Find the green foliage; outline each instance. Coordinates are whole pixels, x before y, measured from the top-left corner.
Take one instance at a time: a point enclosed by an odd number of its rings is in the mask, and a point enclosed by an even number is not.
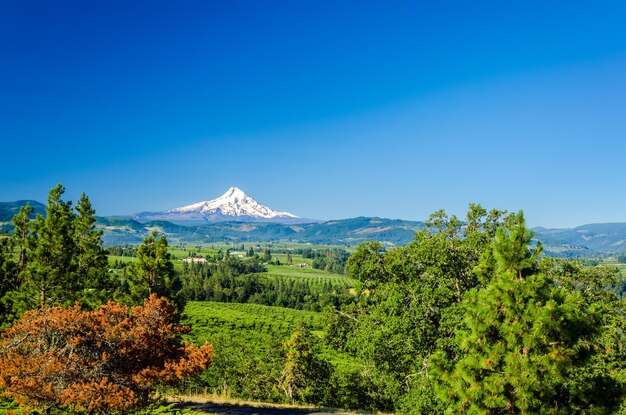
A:
[[[344,304],[354,301],[354,296],[349,292],[355,281],[346,277],[321,271],[295,267],[268,265],[269,272],[265,272],[266,267],[260,263],[257,257],[242,259],[232,255],[216,263],[196,263],[184,264],[180,277],[183,286],[181,294],[187,300],[198,300],[247,303],[251,303],[308,310],[320,311],[326,306]]]
[[[301,326],[295,330],[283,346],[285,355],[285,360],[279,382],[281,388],[292,402],[312,402],[320,399],[326,389],[327,385],[332,369],[329,362],[319,357],[319,352],[316,350],[312,335],[306,326]]]
[[[373,286],[385,281],[388,275],[384,266],[384,247],[380,242],[374,241],[368,241],[359,245],[354,253],[350,256],[346,266],[348,275],[362,282],[365,287]]]
[[[335,273],[342,274],[345,272],[345,266],[350,255],[345,250],[336,248],[332,249],[324,249],[314,250],[310,248],[303,250],[296,250],[295,253],[301,253],[304,258],[313,259],[312,264],[313,268]]]
[[[74,213],[72,202],[61,200],[65,190],[62,185],[58,185],[49,192],[45,217],[39,214],[32,221],[33,209],[28,203],[13,217],[14,233],[9,240],[9,244],[2,247],[3,257],[0,273],[0,327],[11,322],[25,311],[43,305],[67,305],[80,300],[84,305],[94,307],[110,298],[114,285],[108,273],[106,255],[102,247],[101,234],[95,227],[95,213],[88,198],[83,193]]]
[[[622,399],[626,382],[626,320],[623,300],[619,298],[614,287],[620,285],[621,281],[618,270],[614,267],[600,266],[587,267],[576,261],[566,261],[557,259],[545,258],[540,263],[540,271],[553,281],[556,286],[578,295],[582,298],[581,310],[594,310],[596,332],[592,340],[593,350],[586,364],[572,367],[568,374],[568,384],[580,390],[575,397],[580,400],[577,405],[584,408],[592,405],[605,409]],[[621,414],[625,412],[625,407],[622,402]],[[601,399],[601,405],[596,404],[595,399]]]
[[[338,309],[326,311],[330,344],[354,355],[367,362],[371,386],[368,398],[377,408],[391,410],[401,407],[405,401],[408,408],[417,405],[412,392],[416,389],[428,390],[428,359],[435,350],[443,350],[455,357],[458,349],[453,341],[454,333],[458,330],[461,313],[458,306],[465,293],[479,283],[474,270],[485,248],[495,233],[495,227],[505,219],[503,212],[495,211],[487,212],[478,206],[471,206],[467,222],[463,223],[455,217],[449,217],[443,212],[436,212],[427,223],[427,228],[417,233],[413,242],[407,246],[384,250],[382,244],[373,241],[359,245],[347,264],[348,275],[361,281],[359,304],[345,305]],[[424,403],[423,412],[431,412],[436,403],[434,398]]]
[[[465,313],[466,328],[457,332],[455,341],[461,352],[460,358],[451,365],[442,351],[433,356],[436,389],[448,413],[579,413],[590,410],[596,413],[603,413],[616,405],[621,390],[607,376],[578,378],[572,377],[593,362],[593,356],[598,350],[594,346],[600,315],[595,307],[585,308],[582,294],[554,286],[545,275],[536,273],[539,248],[528,249],[533,234],[526,230],[522,213],[514,216],[514,224],[510,230],[499,229],[491,248],[482,257],[479,271],[487,282],[486,287],[473,289],[467,293],[461,305]],[[602,396],[596,395],[602,390]]]
[[[77,214],[74,220],[74,232],[75,254],[73,259],[76,264],[75,278],[82,281],[83,289],[79,296],[79,301],[84,304],[88,304],[94,307],[105,302],[111,298],[111,293],[115,289],[114,282],[107,272],[103,272],[107,267],[107,259],[106,252],[102,246],[102,231],[96,229],[96,223],[95,212],[88,197],[83,192],[75,209]]]
[[[20,289],[20,301],[25,310],[35,308],[41,304],[56,305],[69,304],[77,299],[76,296],[80,282],[74,277],[76,268],[74,260],[75,247],[73,223],[74,217],[71,206],[71,202],[66,202],[61,199],[64,189],[61,185],[57,185],[49,194],[45,217],[38,215],[33,225],[34,232],[37,236],[37,242],[26,267],[27,278]]]
[[[0,415],[17,414],[21,415],[22,414],[27,412],[16,403],[8,398],[0,397]]]
[[[272,260],[271,250],[266,247],[266,248],[263,249],[263,261],[268,262]]]
[[[165,236],[158,237],[157,231],[153,231],[149,236],[147,236],[139,247],[137,253],[137,260],[131,263],[128,269],[128,273],[130,284],[130,292],[133,303],[139,304],[152,293],[156,294],[161,297],[169,298],[178,304],[179,300],[176,295],[180,288],[178,285],[179,281],[174,271],[174,266],[171,260],[171,255],[168,251],[168,244]]]
[[[251,304],[202,302],[188,302],[182,316],[182,322],[191,326],[190,340],[199,344],[208,341],[213,345],[215,358],[208,370],[196,380],[197,385],[209,392],[234,397],[275,402],[286,402],[287,398],[277,385],[284,362],[282,343],[296,327],[306,324],[316,330],[322,330],[321,316],[317,313]]]
[[[286,364],[287,354],[282,345],[305,325],[310,331],[305,335],[307,344],[312,348],[314,362],[321,362],[320,370],[324,369],[324,381],[312,374],[306,385],[314,385],[319,393],[305,398],[309,403],[348,408],[357,408],[369,405],[367,390],[371,387],[364,376],[361,362],[324,344],[320,338],[324,326],[321,313],[250,304],[199,302],[188,302],[183,313],[183,323],[191,326],[189,337],[195,343],[211,342],[215,356],[210,367],[200,376],[185,386],[230,397],[287,403],[291,400],[279,385]]]

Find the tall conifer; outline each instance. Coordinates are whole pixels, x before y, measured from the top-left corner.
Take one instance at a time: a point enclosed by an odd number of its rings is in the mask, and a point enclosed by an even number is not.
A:
[[[69,304],[75,300],[78,282],[74,277],[74,266],[73,259],[75,251],[75,243],[73,237],[73,225],[74,215],[71,208],[71,202],[60,199],[65,190],[61,184],[50,190],[48,198],[48,204],[45,217],[38,215],[33,225],[37,240],[32,255],[32,259],[26,266],[24,282],[21,288],[22,307],[29,309],[35,308],[41,304],[52,305]]]
[[[156,294],[164,297],[173,298],[172,289],[176,282],[176,277],[171,259],[171,255],[168,251],[168,244],[165,236],[158,237],[157,231],[153,231],[150,235],[145,238],[140,246],[137,253],[137,261],[132,263],[128,270],[131,284],[131,292],[134,302],[140,303],[151,294]]]
[[[114,285],[108,273],[108,264],[105,250],[102,245],[102,230],[97,230],[95,212],[88,197],[83,192],[80,199],[75,208],[77,213],[74,223],[74,240],[76,252],[74,259],[76,279],[83,290],[79,293],[81,301],[94,306],[105,302],[107,298],[111,298],[111,291]]]

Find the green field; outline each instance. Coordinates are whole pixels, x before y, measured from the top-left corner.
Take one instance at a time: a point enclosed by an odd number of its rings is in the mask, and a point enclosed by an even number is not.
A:
[[[181,323],[192,327],[188,337],[192,342],[200,344],[206,341],[217,346],[215,352],[220,353],[220,345],[223,345],[224,339],[230,339],[235,342],[247,345],[252,354],[272,343],[282,343],[300,324],[306,324],[314,334],[321,338],[325,336],[322,313],[254,304],[206,302],[192,301],[187,304],[181,317]],[[336,366],[358,366],[361,364],[350,356],[327,347],[322,347],[322,355]]]
[[[135,261],[136,259],[135,257],[123,256],[112,255],[108,255],[108,261],[110,265],[114,264],[115,262],[116,261],[124,263],[130,263]]]
[[[305,282],[312,286],[322,286],[327,283],[334,287],[340,287],[351,288],[355,286],[357,281],[344,275],[336,274],[320,270],[309,268],[303,268],[292,266],[282,266],[267,265],[267,273],[258,275],[266,275],[269,277],[282,277],[287,280],[291,280]]]
[[[200,341],[210,340],[211,335],[225,330],[244,331],[256,331],[265,332],[278,331],[287,333],[291,331],[298,325],[304,323],[316,330],[321,330],[322,326],[320,313],[254,304],[206,302],[189,302],[186,306],[182,315],[183,323],[191,325],[194,338]]]

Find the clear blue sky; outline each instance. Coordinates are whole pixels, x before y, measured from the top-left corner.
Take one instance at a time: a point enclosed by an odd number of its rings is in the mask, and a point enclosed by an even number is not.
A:
[[[594,222],[626,221],[626,2],[526,1],[522,2],[254,1],[6,1],[0,2],[0,200],[33,199],[44,201],[50,187],[63,182],[72,200],[85,190],[101,215],[164,209],[216,197],[232,185],[241,187],[262,203],[307,217],[329,219],[363,215],[422,220],[439,207],[463,215],[469,202],[510,210],[524,209],[530,225],[562,227]]]

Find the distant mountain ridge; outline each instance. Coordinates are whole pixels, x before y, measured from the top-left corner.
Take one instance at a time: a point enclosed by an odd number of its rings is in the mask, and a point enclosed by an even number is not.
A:
[[[196,221],[182,221],[178,222],[165,220],[156,215],[152,215],[150,221],[146,215],[139,220],[128,217],[98,217],[97,226],[104,231],[103,239],[106,245],[139,244],[151,230],[157,230],[165,234],[171,241],[184,243],[237,242],[254,241],[258,242],[289,241],[318,244],[343,245],[354,245],[370,239],[377,240],[388,246],[403,245],[412,241],[416,232],[424,227],[424,222],[387,219],[374,217],[362,217],[321,222],[295,223],[278,223],[270,221],[239,220],[237,216],[227,216],[238,220],[209,222],[203,218]],[[545,252],[550,256],[584,257],[617,254],[626,252],[626,223],[589,224],[567,229],[555,229],[540,227],[533,228],[535,239],[543,243]],[[14,202],[0,202],[0,233],[6,234],[12,232],[13,227],[11,221],[21,206],[30,203],[36,214],[45,214],[45,204],[31,200],[21,200]],[[186,215],[193,210],[205,208],[210,212],[212,200],[180,208],[176,213]],[[244,209],[241,203],[240,207],[233,204],[232,208],[236,213],[238,208]],[[278,216],[284,212],[271,211]],[[292,219],[303,219],[296,217],[286,216]]]
[[[46,205],[36,201],[32,200],[19,200],[14,202],[0,202],[0,222],[8,222],[12,221],[13,216],[18,213],[20,208],[29,202],[34,211],[32,217],[38,214],[45,214]]]
[[[221,196],[215,199],[200,202],[160,212],[142,212],[135,215],[134,219],[141,221],[163,220],[180,223],[190,222],[194,223],[201,222],[228,222],[232,221],[245,222],[303,223],[317,222],[316,220],[306,219],[288,212],[277,211],[259,203],[240,189],[236,187],[231,187]]]
[[[404,245],[413,239],[417,231],[423,228],[424,224],[420,222],[360,217],[356,218],[303,224],[290,224],[266,222],[218,222],[195,225],[182,225],[159,220],[141,223],[131,218],[98,218],[98,227],[104,230],[103,239],[106,245],[138,244],[153,229],[165,234],[172,243],[249,242],[261,242],[290,241],[317,244],[340,245],[354,245],[367,240],[376,239],[388,246]]]
[[[626,223],[603,223],[599,224],[588,224],[566,229],[534,228],[536,238],[541,241],[546,246],[548,251],[554,247],[561,251],[565,250],[571,253],[577,252],[584,256],[590,256],[595,254],[606,253],[612,254],[626,252]]]

